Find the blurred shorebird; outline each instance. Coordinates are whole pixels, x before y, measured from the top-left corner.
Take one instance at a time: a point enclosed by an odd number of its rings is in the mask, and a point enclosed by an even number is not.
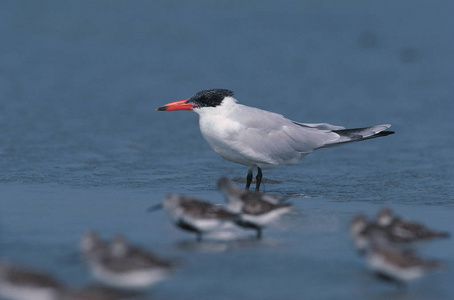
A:
[[[406,247],[414,242],[413,238],[404,237],[394,234],[389,228],[381,226],[374,222],[370,222],[364,214],[358,214],[350,221],[350,236],[357,250],[364,255],[368,266],[379,278],[394,282],[401,284],[421,277],[432,270],[442,267],[442,264],[438,261],[421,258],[415,255],[412,247]]]
[[[386,124],[360,128],[350,129],[325,123],[301,123],[290,120],[279,114],[244,105],[238,104],[232,91],[225,89],[211,89],[200,91],[188,99],[172,102],[155,109],[160,111],[191,110],[199,115],[199,124],[202,135],[215,152],[225,159],[248,167],[246,190],[251,186],[253,171],[257,171],[256,182],[256,190],[259,190],[262,177],[262,169],[269,169],[285,165],[295,165],[305,156],[316,150],[353,142],[361,141],[393,134],[393,131],[385,131],[392,125]]]
[[[58,295],[59,291],[64,288],[62,284],[50,276],[36,271],[21,267],[16,266],[6,261],[1,260],[0,263],[0,296],[5,298],[15,300],[59,300]]]
[[[262,234],[262,229],[280,218],[284,214],[289,212],[292,208],[290,204],[279,198],[271,195],[261,193],[257,191],[253,192],[245,189],[238,188],[232,181],[225,177],[223,177],[218,182],[218,189],[225,195],[227,202],[227,209],[240,215],[240,219],[236,223],[242,227],[255,229],[257,233],[257,238],[261,238]]]
[[[148,251],[128,244],[123,236],[117,236],[109,243],[102,240],[93,232],[89,232],[82,237],[82,253],[93,276],[98,280],[103,283],[116,288],[136,290],[147,288],[169,277],[172,271],[174,266],[172,262],[160,258]]]
[[[366,216],[362,214],[358,214],[352,218],[349,228],[350,237],[356,249],[360,254],[364,254],[369,247],[370,241],[369,242],[370,237],[369,236],[371,231],[376,230],[382,231],[384,235],[384,231],[382,229],[375,225],[369,222]]]
[[[364,215],[360,214],[356,216],[351,220],[350,227],[350,236],[353,241],[355,247],[360,253],[364,253],[370,245],[371,237],[380,235],[382,239],[386,239],[388,243],[392,244],[395,247],[410,251],[415,250],[417,247],[425,242],[433,240],[437,238],[445,238],[449,237],[449,233],[444,233],[432,231],[420,224],[403,221],[399,219],[394,219],[390,213],[390,209],[386,208],[378,212],[377,222],[370,222]]]
[[[450,234],[446,232],[440,232],[432,230],[423,225],[419,223],[407,221],[397,217],[391,209],[387,207],[384,207],[378,212],[376,220],[377,224],[388,231],[392,235],[411,242],[416,243],[428,241],[435,239],[442,238],[449,238]]]
[[[91,262],[99,260],[108,255],[109,251],[109,247],[108,243],[100,238],[98,234],[94,231],[91,230],[84,233],[80,241],[79,247],[85,261],[90,264]]]
[[[149,208],[148,211],[154,211],[163,208],[167,210],[175,225],[184,230],[196,233],[198,241],[201,241],[203,234],[222,230],[231,225],[238,220],[239,216],[217,205],[194,198],[178,194],[170,194],[165,198],[163,202]]]
[[[379,278],[400,283],[405,283],[422,277],[428,272],[442,267],[441,261],[431,260],[420,258],[410,251],[404,251],[401,249],[397,248],[386,239],[379,232],[375,232],[368,238],[370,239],[369,246],[366,252],[366,260],[369,267]]]
[[[397,247],[401,246],[402,243],[405,244],[406,240],[400,238],[395,236],[389,231],[379,226],[375,223],[368,220],[366,216],[362,214],[359,214],[352,218],[350,225],[350,236],[356,249],[360,254],[364,254],[368,251],[371,246],[373,240],[377,240],[380,236],[380,240],[384,241]]]

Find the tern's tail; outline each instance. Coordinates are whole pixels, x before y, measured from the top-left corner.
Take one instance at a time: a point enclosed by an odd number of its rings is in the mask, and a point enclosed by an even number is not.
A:
[[[385,130],[391,126],[390,124],[385,124],[381,125],[378,125],[370,127],[349,129],[332,130],[339,135],[339,139],[326,144],[320,148],[325,148],[351,142],[355,142],[389,135],[394,134],[394,131],[387,131]]]

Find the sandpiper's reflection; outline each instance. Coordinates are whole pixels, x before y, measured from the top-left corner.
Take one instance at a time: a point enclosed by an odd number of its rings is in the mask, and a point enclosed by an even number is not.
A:
[[[241,237],[217,239],[209,239],[199,242],[192,240],[188,240],[180,241],[174,244],[174,247],[179,250],[191,252],[201,252],[218,253],[239,250],[257,247],[275,247],[281,244],[279,241],[271,239],[258,239],[254,236],[241,236]]]

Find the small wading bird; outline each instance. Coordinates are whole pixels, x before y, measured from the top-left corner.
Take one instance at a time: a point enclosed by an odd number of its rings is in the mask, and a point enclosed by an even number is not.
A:
[[[432,231],[421,224],[417,223],[406,223],[403,221],[396,221],[384,227],[380,222],[386,209],[380,211],[379,215],[377,219],[377,223],[371,222],[362,214],[357,215],[351,220],[350,227],[350,235],[355,247],[360,254],[364,254],[369,247],[372,236],[379,236],[393,246],[402,250],[407,250],[412,251],[428,242],[440,238],[448,238],[450,234]]]
[[[59,291],[63,288],[63,285],[50,276],[36,271],[21,267],[16,266],[6,261],[0,261],[0,297],[8,299],[25,299],[48,300],[57,300]]]
[[[366,216],[362,214],[357,215],[350,221],[350,235],[357,250],[365,257],[368,267],[380,278],[385,280],[402,284],[421,277],[431,270],[437,269],[443,266],[441,262],[434,260],[430,260],[415,256],[413,244],[420,239],[420,235],[412,233],[408,235],[393,231],[389,226],[390,221],[387,226],[383,226],[380,222],[394,219],[391,215],[392,210],[385,208],[378,213],[377,223],[373,222],[369,222]]]
[[[246,190],[251,186],[253,171],[257,170],[256,181],[256,190],[259,190],[262,177],[262,169],[269,169],[284,165],[292,165],[297,163],[304,157],[315,150],[334,146],[346,143],[360,141],[389,135],[395,133],[391,131],[384,131],[391,126],[386,124],[369,127],[350,129],[325,123],[301,123],[290,120],[279,114],[244,105],[238,104],[232,91],[225,89],[202,90],[188,99],[172,102],[155,109],[159,111],[192,110],[199,115],[199,124],[202,135],[215,152],[225,159],[248,167]]]
[[[368,265],[376,274],[379,278],[400,283],[408,282],[422,277],[429,271],[440,268],[443,266],[441,262],[434,260],[430,260],[419,257],[413,253],[408,251],[402,251],[389,245],[377,245],[374,241],[366,254],[366,260]]]
[[[236,223],[242,227],[254,229],[257,231],[257,238],[260,239],[262,234],[262,229],[280,218],[283,214],[287,213],[292,209],[291,205],[278,198],[271,195],[261,193],[257,191],[255,192],[238,188],[232,181],[225,177],[223,177],[218,182],[218,188],[225,196],[228,203],[227,208],[234,213],[239,214],[240,218]]]
[[[174,264],[170,261],[162,259],[150,252],[135,246],[129,245],[122,236],[116,236],[110,243],[102,240],[95,232],[91,231],[82,236],[81,242],[81,251],[88,266],[93,276],[99,281],[112,287],[124,289],[137,290],[147,288],[169,277],[174,268]]]
[[[149,208],[148,211],[151,212],[163,208],[167,210],[175,225],[184,230],[196,233],[197,235],[197,241],[201,241],[203,233],[218,231],[230,226],[239,219],[238,215],[214,204],[191,197],[178,194],[169,194],[163,202]]]
[[[391,209],[387,207],[384,207],[378,212],[376,221],[379,226],[386,229],[388,231],[393,235],[402,238],[400,239],[410,240],[419,243],[423,243],[431,240],[443,238],[449,238],[450,234],[446,232],[441,232],[432,230],[428,228],[422,224],[415,222],[408,221],[397,217]]]

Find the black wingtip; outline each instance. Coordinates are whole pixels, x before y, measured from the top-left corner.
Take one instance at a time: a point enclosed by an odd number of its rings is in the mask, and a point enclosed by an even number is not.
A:
[[[386,136],[391,135],[396,133],[393,131],[383,131],[381,132],[376,134],[375,136]]]
[[[165,105],[160,107],[155,109],[155,111],[166,111],[167,110],[167,106]]]

